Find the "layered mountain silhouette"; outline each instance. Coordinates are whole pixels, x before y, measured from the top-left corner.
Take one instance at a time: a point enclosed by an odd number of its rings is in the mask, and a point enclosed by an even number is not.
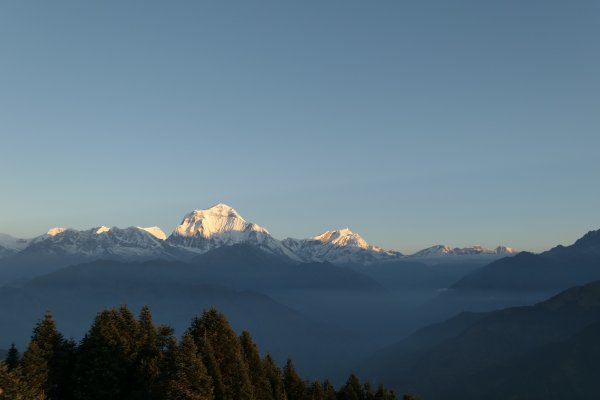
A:
[[[500,291],[554,291],[600,279],[600,230],[589,232],[570,246],[558,246],[545,252],[538,254],[523,252],[511,257],[498,260],[464,277],[452,286],[452,289],[463,292]]]
[[[404,340],[379,352],[363,365],[361,372],[372,379],[385,382],[400,390],[417,393],[426,399],[559,399],[565,398],[582,399],[594,398],[600,388],[598,381],[600,348],[597,340],[600,327],[600,281],[580,287],[571,288],[548,300],[532,306],[511,308],[485,313],[464,313],[438,324],[423,328]]]
[[[140,262],[128,262],[105,260],[70,266],[30,280],[19,287],[7,286],[0,288],[0,336],[4,348],[14,340],[22,347],[29,337],[31,327],[46,309],[51,309],[64,333],[79,339],[96,312],[104,308],[126,304],[132,307],[151,306],[158,321],[183,329],[194,315],[209,307],[216,307],[229,315],[235,330],[252,329],[258,343],[268,345],[279,361],[283,363],[288,356],[293,356],[302,370],[310,376],[341,376],[347,372],[339,365],[349,365],[368,349],[348,354],[347,347],[360,348],[359,336],[326,322],[321,322],[296,311],[264,293],[273,288],[296,290],[341,290],[357,293],[373,291],[381,288],[377,282],[352,270],[327,263],[294,263],[284,258],[249,245],[238,244],[227,247],[221,247],[199,255],[187,262],[159,260]]]

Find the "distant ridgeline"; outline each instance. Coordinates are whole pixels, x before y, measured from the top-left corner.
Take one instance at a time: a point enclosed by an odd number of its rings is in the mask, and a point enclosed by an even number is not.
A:
[[[62,337],[49,311],[34,328],[30,343],[22,357],[13,344],[0,366],[0,399],[23,400],[68,399],[179,400],[194,399],[239,400],[396,400],[395,392],[386,390],[381,384],[376,390],[368,383],[362,384],[353,373],[346,382],[337,392],[329,381],[305,381],[298,376],[291,359],[281,370],[268,354],[262,358],[249,333],[245,331],[238,337],[222,314],[212,308],[194,319],[179,342],[175,337],[171,326],[155,325],[148,307],[143,307],[137,319],[125,305],[117,309],[109,309],[98,313],[88,332],[79,344]],[[404,399],[413,398],[405,394]]]

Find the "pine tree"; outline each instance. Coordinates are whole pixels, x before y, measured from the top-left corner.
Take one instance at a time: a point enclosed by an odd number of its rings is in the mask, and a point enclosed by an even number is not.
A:
[[[129,398],[136,383],[135,354],[135,341],[137,330],[137,322],[129,310],[125,306],[118,309],[112,309],[103,311],[98,314],[91,327],[79,346],[77,361],[77,372],[75,376],[75,391],[77,399],[122,399]]]
[[[143,400],[158,400],[161,398],[159,382],[160,373],[161,353],[159,346],[158,332],[153,322],[151,313],[147,305],[141,309],[139,316],[134,340],[135,356],[134,364],[136,371],[136,383],[130,396],[132,400],[138,399]]]
[[[226,396],[220,369],[218,364],[210,341],[206,340],[201,342],[200,354],[205,365],[207,370],[208,375],[211,379],[213,388],[213,395],[215,400],[223,400]]]
[[[340,390],[338,396],[339,400],[364,400],[365,396],[364,393],[363,388],[357,376],[353,373],[351,373],[346,383]]]
[[[266,400],[275,400],[271,390],[269,382],[265,374],[257,347],[248,331],[244,331],[240,337],[240,342],[246,364],[248,368],[253,391],[253,395],[255,399]]]
[[[313,382],[309,389],[308,398],[308,399],[313,400],[325,400],[325,394],[322,386],[320,382],[318,381],[314,381],[316,382]]]
[[[54,397],[58,388],[58,383],[51,372],[52,365],[56,362],[55,358],[61,346],[64,342],[62,335],[57,331],[56,324],[52,317],[51,313],[47,311],[43,319],[35,326],[31,340],[29,345],[23,356],[22,362],[24,378],[32,388],[41,392],[50,397]]]
[[[337,399],[337,395],[334,387],[329,380],[325,380],[323,384],[324,395],[324,399],[327,400],[335,400]]]
[[[203,343],[206,342],[210,344],[218,369],[224,390],[222,399],[218,397],[217,391],[215,391],[215,397],[217,400],[253,400],[252,387],[249,376],[249,371],[243,356],[241,346],[237,336],[223,315],[213,308],[203,313],[201,317],[193,320],[188,332],[193,338],[199,348],[204,349]]]
[[[363,386],[364,396],[365,400],[375,400],[375,396],[372,386],[369,381],[365,382]]]
[[[273,359],[268,353],[262,361],[263,370],[269,384],[270,390],[274,400],[286,400],[285,387],[284,387],[282,371],[278,368]]]
[[[296,371],[292,361],[289,357],[283,370],[283,378],[285,390],[288,400],[303,400],[306,390],[304,383]]]
[[[394,400],[397,398],[396,397],[393,391],[389,391],[385,388],[383,384],[380,384],[375,394],[375,399],[378,400]]]
[[[9,370],[13,370],[19,366],[20,362],[20,356],[19,352],[14,343],[12,343],[10,349],[9,349],[6,357],[5,360],[6,365]]]
[[[172,353],[172,360],[171,369],[172,375],[166,385],[165,400],[209,400],[213,399],[213,394],[212,381],[203,363],[193,339],[190,335],[184,335],[180,345],[171,349]]]

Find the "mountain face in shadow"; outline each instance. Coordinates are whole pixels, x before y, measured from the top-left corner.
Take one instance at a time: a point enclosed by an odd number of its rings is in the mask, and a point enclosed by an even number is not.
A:
[[[590,360],[585,354],[585,345],[577,345],[577,335],[589,342],[600,320],[600,281],[581,287],[571,288],[550,299],[532,306],[510,308],[486,313],[463,313],[442,323],[422,329],[401,342],[379,352],[367,361],[360,370],[364,376],[380,382],[384,381],[401,391],[416,393],[426,399],[450,399],[489,398],[540,399],[545,398],[547,387],[539,382],[551,382],[552,377],[560,376],[562,369],[570,369],[571,376],[564,381],[555,383],[563,393],[579,381],[584,388],[595,388],[597,375],[600,367],[595,365],[592,369],[596,375],[585,372]],[[553,364],[546,366],[548,373],[543,375],[535,367],[543,364],[544,357],[553,360]],[[507,388],[504,392],[507,396],[498,395],[496,389],[503,386]],[[598,351],[598,344],[590,343],[590,351]],[[489,371],[499,371],[496,375]]]
[[[558,246],[545,252],[538,254],[523,252],[511,257],[500,259],[466,276],[453,285],[452,289],[465,292],[486,291],[555,291],[562,290],[571,286],[583,284],[600,279],[600,230],[589,232],[570,246]]]
[[[170,324],[180,330],[189,325],[191,318],[209,307],[215,307],[227,314],[236,330],[248,329],[253,331],[258,343],[268,348],[281,363],[289,356],[293,356],[300,370],[308,376],[345,376],[348,366],[367,353],[361,353],[358,336],[329,323],[321,322],[306,316],[262,293],[263,289],[275,288],[345,290],[356,293],[378,290],[380,286],[370,278],[350,270],[325,263],[299,264],[250,246],[238,245],[216,249],[198,256],[189,263],[172,261],[124,262],[105,260],[67,267],[46,275],[35,278],[20,286],[0,288],[0,337],[7,343],[0,343],[0,347],[7,348],[13,340],[22,346],[30,336],[30,329],[47,309],[51,309],[63,332],[68,336],[80,338],[96,313],[104,308],[126,304],[133,308],[150,305],[158,322]],[[360,349],[355,352],[347,352],[348,348]]]

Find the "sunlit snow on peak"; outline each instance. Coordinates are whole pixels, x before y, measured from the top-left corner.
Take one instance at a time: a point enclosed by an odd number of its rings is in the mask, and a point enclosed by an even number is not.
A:
[[[95,233],[98,234],[100,234],[105,233],[110,231],[110,228],[105,226],[101,226],[101,227],[97,229]]]
[[[145,231],[149,233],[158,239],[162,240],[166,240],[167,236],[161,228],[157,226],[154,226],[150,227],[139,227],[137,228]]]
[[[48,230],[47,233],[48,236],[55,236],[59,234],[64,232],[66,229],[63,227],[55,227]]]

